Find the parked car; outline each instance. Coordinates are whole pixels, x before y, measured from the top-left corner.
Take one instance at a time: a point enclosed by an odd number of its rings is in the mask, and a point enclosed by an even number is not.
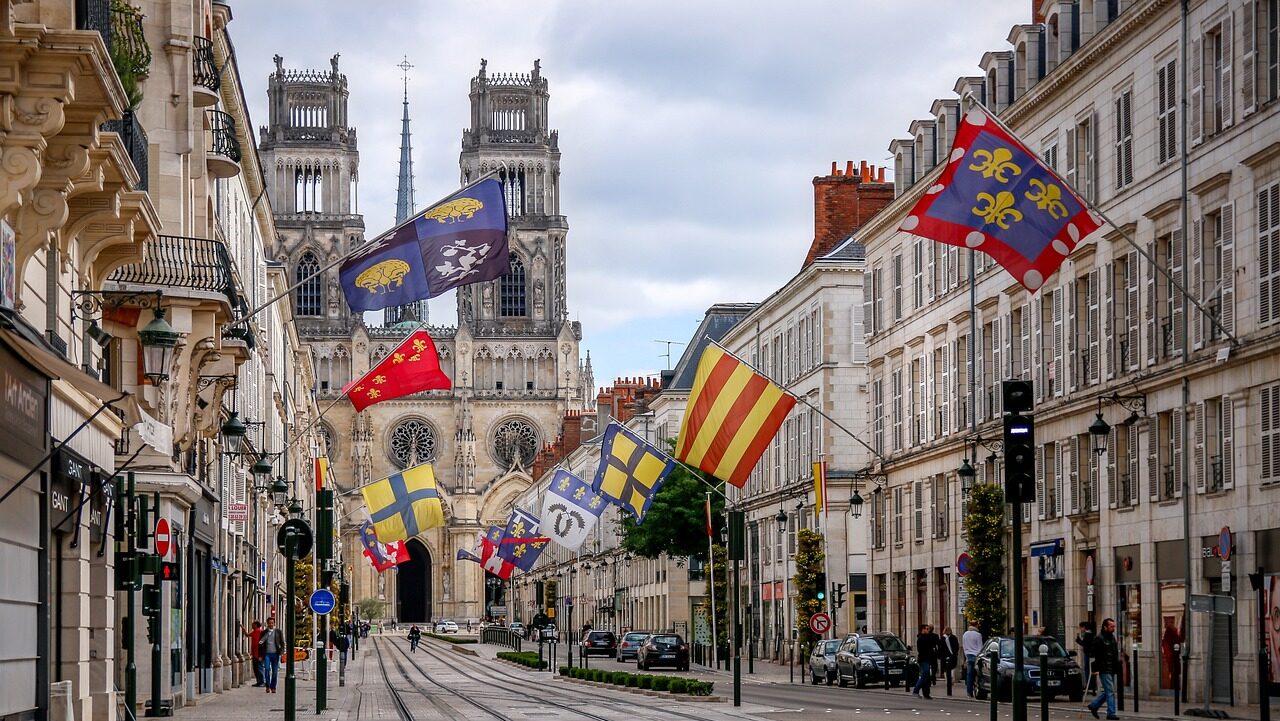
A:
[[[1039,694],[1042,688],[1051,700],[1055,695],[1064,695],[1074,702],[1081,702],[1084,694],[1084,679],[1074,651],[1068,652],[1051,636],[1025,636],[1024,640],[1025,658],[1024,663],[1028,693]],[[976,694],[979,699],[986,699],[991,691],[991,673],[989,647],[992,641],[999,642],[1000,653],[997,668],[997,687],[995,691],[1002,698],[1008,698],[1011,692],[1014,667],[1014,639],[1007,637],[993,637],[983,646],[983,653],[978,656],[976,667],[977,679]],[[1039,647],[1042,643],[1048,647],[1048,665],[1043,674],[1040,666]]]
[[[649,636],[641,647],[637,656],[637,667],[642,670],[647,670],[656,666],[667,666],[674,667],[681,671],[687,671],[689,667],[689,647],[678,634],[658,633]]]
[[[625,634],[619,642],[618,647],[616,661],[623,662],[629,659],[636,659],[640,648],[650,635],[648,632],[638,631],[632,631]]]
[[[437,633],[457,633],[460,631],[457,623],[451,620],[441,620],[436,622],[433,630]]]
[[[598,655],[603,656],[614,656],[617,651],[617,637],[612,631],[590,631],[585,634],[580,643],[580,652],[582,656]]]
[[[559,633],[557,627],[553,624],[548,624],[541,629],[539,640],[546,642],[559,642]]]
[[[836,654],[841,645],[841,641],[835,639],[819,640],[814,646],[809,658],[809,671],[812,682],[815,686],[825,680],[828,685],[832,685],[836,680],[838,675],[836,659]]]
[[[519,636],[523,636],[525,631],[523,624],[520,622],[512,622],[508,627],[511,633],[515,634]]]
[[[914,683],[919,673],[919,666],[909,647],[891,632],[866,634],[850,634],[845,638],[836,654],[837,682],[840,687],[845,687],[851,682],[859,689],[873,683],[882,684],[887,680],[893,686]]]

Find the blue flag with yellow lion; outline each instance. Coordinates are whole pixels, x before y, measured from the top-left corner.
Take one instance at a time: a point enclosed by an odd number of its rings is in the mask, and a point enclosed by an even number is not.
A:
[[[459,286],[492,280],[506,274],[510,266],[507,238],[507,215],[502,184],[496,179],[490,178],[463,189],[389,232],[355,250],[340,266],[339,277],[349,306],[355,311],[376,310],[434,297]]]

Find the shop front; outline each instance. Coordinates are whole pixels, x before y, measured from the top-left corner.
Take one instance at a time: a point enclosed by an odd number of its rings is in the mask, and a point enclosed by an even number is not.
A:
[[[1030,556],[1037,561],[1041,603],[1040,625],[1045,633],[1058,639],[1065,647],[1069,647],[1070,637],[1065,634],[1067,627],[1065,616],[1066,607],[1065,580],[1065,557],[1063,551],[1064,545],[1062,539],[1052,539],[1047,541],[1035,542],[1030,545]]]
[[[1262,572],[1262,584],[1261,599],[1266,619],[1264,626],[1264,648],[1268,661],[1268,673],[1267,680],[1268,694],[1272,697],[1280,696],[1280,527],[1256,531],[1254,535],[1258,570]]]
[[[1156,625],[1158,648],[1158,688],[1162,694],[1172,695],[1177,689],[1176,665],[1183,641],[1186,637],[1186,544],[1182,539],[1156,542],[1157,617],[1158,621]]]
[[[1143,651],[1143,625],[1141,571],[1142,559],[1140,546],[1136,544],[1114,548],[1114,556],[1113,571],[1115,575],[1115,617],[1122,661],[1126,668],[1125,679],[1129,679],[1128,665],[1134,653]]]
[[[1233,660],[1237,652],[1237,614],[1214,614],[1207,614],[1208,626],[1199,625],[1209,632],[1209,681],[1215,703],[1228,704],[1233,703]],[[1230,540],[1225,559],[1220,549],[1220,535],[1206,536],[1201,537],[1199,546],[1200,570],[1209,594],[1229,596],[1236,600],[1235,608],[1240,609],[1237,596],[1238,585],[1233,577],[1234,554],[1237,550],[1235,535],[1228,529],[1223,529]]]

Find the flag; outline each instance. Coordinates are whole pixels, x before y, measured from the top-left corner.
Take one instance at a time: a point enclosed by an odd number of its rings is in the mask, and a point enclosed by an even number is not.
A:
[[[355,251],[340,265],[339,276],[348,304],[354,311],[376,310],[437,296],[457,286],[492,280],[507,273],[510,265],[507,237],[507,216],[502,186],[497,179],[487,179],[463,189],[414,218]]]
[[[406,540],[428,529],[445,526],[441,500],[437,488],[431,464],[420,464],[370,484],[361,489],[378,539],[384,541]]]
[[[971,248],[988,254],[1031,292],[1039,289],[1074,248],[1102,225],[1103,220],[1050,169],[981,107],[975,107],[966,114],[956,134],[945,170],[900,223],[901,230],[945,244]]]
[[[524,572],[530,571],[550,539],[539,534],[540,519],[521,509],[517,508],[512,512],[497,551],[500,557],[514,564],[516,568]]]
[[[762,454],[796,402],[795,398],[719,346],[708,345],[701,356],[677,441],[675,458],[739,488],[743,487]]]
[[[557,469],[544,496],[541,516],[548,525],[545,530],[550,539],[570,551],[576,551],[588,537],[606,506],[604,499],[592,489],[591,485],[564,469]]]
[[[327,485],[327,478],[329,474],[330,465],[327,457],[322,456],[315,459],[315,482],[317,491],[324,490]]]
[[[638,523],[642,521],[645,513],[666,477],[674,467],[675,463],[663,453],[633,432],[614,421],[608,425],[603,435],[601,446],[601,457],[593,485],[593,490],[632,514]]]
[[[475,541],[471,549],[458,549],[456,553],[456,560],[462,560],[474,562],[478,564],[483,563],[480,555],[482,552],[482,543],[487,534],[476,534]]]
[[[343,389],[357,413],[376,403],[431,389],[450,389],[453,383],[441,369],[436,348],[429,334],[424,330],[420,329],[412,333],[375,367]]]
[[[821,461],[815,461],[812,466],[815,498],[815,511],[819,513],[824,512],[826,501],[826,463]]]
[[[711,504],[711,500],[708,495],[705,499],[705,508],[706,530],[709,540],[713,538],[712,508]]]
[[[372,524],[366,521],[359,529],[360,538],[364,549],[362,553],[370,562],[376,571],[381,572],[409,560],[409,554],[404,542],[397,542],[386,544],[380,543]]]
[[[504,534],[504,528],[493,524],[489,529],[482,541],[482,552],[480,558],[481,564],[486,571],[504,580],[509,580],[515,568],[514,564],[498,555],[497,550]]]

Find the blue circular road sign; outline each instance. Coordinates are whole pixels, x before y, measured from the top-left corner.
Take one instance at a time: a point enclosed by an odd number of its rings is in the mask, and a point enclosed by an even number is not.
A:
[[[311,594],[309,601],[309,605],[312,611],[321,615],[327,615],[336,607],[336,600],[334,594],[327,589],[318,589]]]

